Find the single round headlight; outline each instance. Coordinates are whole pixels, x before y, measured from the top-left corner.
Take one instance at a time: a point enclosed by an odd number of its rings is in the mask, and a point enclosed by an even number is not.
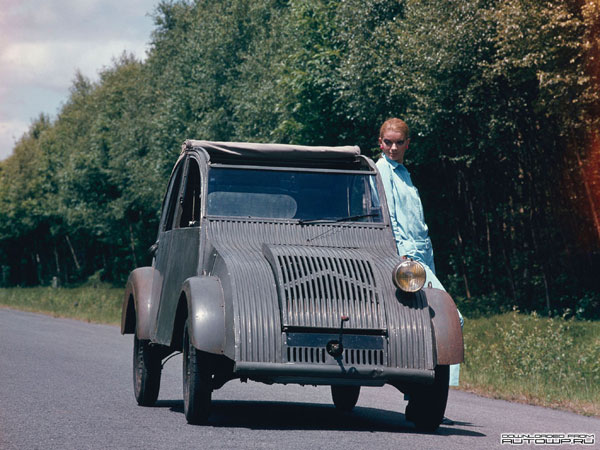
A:
[[[417,292],[424,286],[426,279],[426,273],[422,264],[416,261],[410,260],[405,260],[396,265],[393,271],[393,280],[395,285],[400,289],[406,292]]]

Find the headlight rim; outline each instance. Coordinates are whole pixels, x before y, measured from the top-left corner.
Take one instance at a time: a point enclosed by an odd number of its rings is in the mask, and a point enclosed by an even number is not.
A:
[[[421,290],[425,286],[426,278],[426,271],[423,264],[411,258],[404,257],[404,259],[395,265],[392,274],[393,283],[400,290],[407,293],[415,293]],[[402,283],[399,279],[398,275],[403,273],[409,275],[409,280]]]

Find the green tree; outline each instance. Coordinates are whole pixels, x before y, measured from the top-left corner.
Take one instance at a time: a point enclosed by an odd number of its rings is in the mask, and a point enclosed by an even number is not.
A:
[[[121,282],[133,266],[149,263],[145,249],[153,242],[163,189],[185,138],[340,145],[359,144],[365,153],[375,157],[377,126],[389,116],[403,116],[414,131],[407,162],[421,192],[435,248],[439,275],[465,311],[482,312],[510,309],[514,304],[522,310],[571,310],[591,318],[599,308],[600,222],[600,4],[578,0],[417,0],[231,0],[221,1],[162,1],[154,11],[155,28],[147,58],[142,62],[124,53],[93,82],[76,72],[69,97],[54,122],[41,115],[17,144],[13,156],[0,163],[0,259],[2,283],[47,283],[53,275],[65,282],[81,281],[98,272],[106,279]]]

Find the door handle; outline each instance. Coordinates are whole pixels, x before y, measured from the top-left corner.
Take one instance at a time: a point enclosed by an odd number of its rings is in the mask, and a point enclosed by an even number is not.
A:
[[[154,256],[155,256],[157,250],[159,245],[159,241],[157,240],[155,243],[150,246],[148,250],[151,255]]]

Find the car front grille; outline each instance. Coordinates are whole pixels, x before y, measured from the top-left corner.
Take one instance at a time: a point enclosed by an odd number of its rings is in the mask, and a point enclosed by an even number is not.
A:
[[[340,362],[347,366],[364,365],[387,366],[387,358],[384,350],[364,349],[350,349],[346,348],[340,356]],[[292,363],[323,364],[337,364],[338,360],[328,355],[324,348],[304,347],[287,347],[287,362]]]
[[[283,326],[327,328],[340,328],[341,316],[348,316],[349,320],[346,326],[352,329],[385,329],[381,301],[371,263],[352,249],[338,249],[318,247],[269,246],[270,258],[278,279]]]

